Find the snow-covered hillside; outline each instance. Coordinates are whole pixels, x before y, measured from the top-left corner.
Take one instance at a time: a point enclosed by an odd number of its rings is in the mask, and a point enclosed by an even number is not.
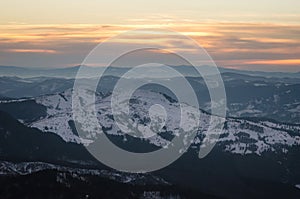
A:
[[[156,176],[149,174],[133,174],[107,170],[91,169],[75,168],[63,166],[42,162],[28,162],[14,163],[6,161],[0,161],[0,175],[26,175],[46,170],[54,170],[60,172],[62,174],[66,173],[70,174],[74,178],[78,178],[76,179],[84,180],[84,175],[100,176],[119,182],[123,183],[138,184],[145,184],[149,183],[156,184],[170,184],[163,179]],[[61,178],[64,177],[60,175],[56,177],[58,181],[67,180]]]
[[[287,152],[290,146],[300,145],[300,126],[283,124],[272,122],[260,121],[256,122],[243,119],[227,118],[222,133],[218,139],[218,145],[223,145],[225,150],[233,153],[244,154],[256,154],[260,155],[264,152],[268,151],[281,152]],[[65,141],[70,142],[82,143],[87,144],[93,141],[93,134],[89,137],[82,139],[73,133],[74,127],[72,115],[72,90],[68,90],[59,94],[49,95],[36,98],[36,103],[44,105],[47,109],[47,116],[39,119],[28,125],[39,129],[45,132],[53,132],[61,136]],[[163,94],[139,89],[134,95],[131,100],[130,115],[134,124],[142,131],[144,126],[151,124],[151,114],[149,114],[149,108],[153,105],[158,104],[165,108],[167,114],[167,118],[163,127],[160,132],[174,136],[178,134],[180,119],[180,104]],[[111,96],[104,97],[99,94],[96,98],[96,106],[98,121],[102,129],[97,129],[111,135],[124,136],[124,141],[126,141],[126,136],[116,124],[112,116],[111,103]],[[201,145],[203,138],[206,134],[210,116],[206,113],[201,111],[201,119],[197,137],[194,140],[194,145]],[[162,147],[165,147],[171,142],[160,134],[156,134],[145,139],[151,144]],[[194,107],[187,107],[191,118],[196,111]],[[88,120],[91,118],[84,118]],[[211,141],[214,141],[211,137]]]

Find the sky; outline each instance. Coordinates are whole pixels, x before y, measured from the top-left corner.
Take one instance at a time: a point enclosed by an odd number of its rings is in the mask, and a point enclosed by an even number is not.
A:
[[[147,1],[127,0],[122,1],[112,0],[108,1],[92,0],[24,0],[20,1],[14,0],[1,0],[0,5],[0,65],[12,66],[39,67],[51,68],[56,67],[67,67],[80,64],[91,50],[98,44],[125,31],[141,28],[165,28],[173,30],[190,37],[197,41],[200,45],[206,49],[218,66],[230,68],[250,70],[298,72],[300,68],[300,0],[254,0],[250,1],[232,0],[211,0],[207,1],[195,0],[186,1],[156,0]],[[162,45],[173,45],[170,40],[162,40]],[[179,44],[175,47],[179,49],[183,47]]]

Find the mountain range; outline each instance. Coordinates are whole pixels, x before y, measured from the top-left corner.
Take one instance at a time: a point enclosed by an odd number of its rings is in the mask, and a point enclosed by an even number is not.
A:
[[[191,117],[197,111],[201,112],[200,125],[190,147],[177,161],[162,169],[154,172],[132,174],[113,170],[95,159],[87,150],[85,146],[93,146],[95,135],[80,137],[75,127],[72,112],[72,95],[78,94],[73,90],[74,77],[79,67],[64,69],[28,69],[16,67],[0,67],[0,192],[1,198],[40,198],[46,195],[50,198],[137,198],[145,199],[156,198],[166,199],[177,198],[226,198],[230,199],[249,198],[300,198],[300,121],[300,103],[299,98],[300,82],[299,73],[270,73],[230,70],[221,68],[221,75],[223,79],[227,96],[227,114],[221,135],[208,135],[207,131],[210,115],[210,97],[203,78],[194,75],[194,70],[179,65],[177,69],[183,73],[195,92],[200,104],[200,110],[186,104]],[[167,147],[174,138],[179,135],[180,111],[181,104],[173,93],[163,87],[152,84],[142,87],[135,91],[129,102],[130,117],[134,124],[140,129],[151,124],[151,116],[148,110],[152,105],[159,104],[164,107],[167,115],[164,125],[157,134],[145,138],[141,138],[124,133],[115,123],[111,107],[111,96],[114,86],[126,69],[113,68],[102,78],[95,93],[96,101],[97,118],[100,126],[99,133],[108,137],[110,141],[119,147],[137,153],[145,153]],[[206,157],[199,159],[198,154],[202,149],[205,138],[217,144]],[[161,81],[173,81],[178,89],[185,93],[180,84],[176,84],[179,77],[175,76]]]
[[[199,159],[197,154],[201,148],[207,126],[208,113],[202,111],[201,125],[190,149],[176,162],[161,170],[152,173],[154,175],[173,185],[179,186],[183,191],[187,187],[213,197],[236,198],[277,198],[283,197],[294,198],[300,197],[300,192],[297,188],[300,177],[300,161],[296,158],[300,153],[300,125],[283,123],[259,119],[227,118],[225,124],[224,129],[213,151],[205,158]],[[1,151],[2,157],[5,161],[24,162],[47,162],[51,164],[92,169],[110,169],[95,160],[86,151],[82,144],[92,144],[92,140],[87,142],[79,138],[74,129],[71,113],[71,100],[72,88],[60,93],[41,96],[30,99],[14,100],[6,100],[1,109],[8,113],[1,113]],[[115,124],[111,116],[110,101],[110,95],[97,94],[96,106],[98,111],[98,118],[103,131],[113,143],[122,148],[137,152],[147,152],[166,146],[176,134],[176,125],[179,119],[175,114],[180,105],[174,100],[170,100],[171,97],[152,91],[141,89],[136,92],[131,100],[134,121],[142,126],[148,124],[149,120],[147,113],[147,107],[159,102],[165,107],[167,112],[172,112],[168,118],[166,125],[158,135],[141,139],[124,134]],[[34,110],[32,117],[26,117],[15,110],[22,103],[30,103],[27,109]]]
[[[227,114],[232,117],[255,117],[271,119],[283,122],[292,123],[299,123],[300,111],[300,95],[298,91],[300,90],[300,78],[268,78],[232,73],[221,73],[224,82],[227,99]],[[74,79],[46,77],[23,78],[17,77],[6,77],[0,77],[0,98],[4,99],[0,104],[0,108],[6,99],[13,99],[20,100],[33,98],[44,95],[60,93],[72,88],[74,84]],[[195,77],[188,76],[186,78],[192,87],[197,96],[202,109],[209,112],[211,107],[209,93],[203,78]],[[115,83],[121,78],[116,76],[106,76],[100,79],[97,91],[105,95],[109,94],[113,91]],[[161,81],[169,82],[172,81],[177,88],[182,92],[186,92],[179,83],[180,77],[161,79]],[[162,87],[158,87],[150,84],[144,87],[149,90],[155,90],[158,92],[165,92],[172,96],[168,90]],[[19,108],[26,109],[25,105]],[[24,104],[30,103],[27,100]]]
[[[87,73],[86,76],[95,76],[95,71],[104,71],[104,68],[100,67],[81,66],[66,67],[47,69],[41,67],[39,68],[33,68],[13,66],[0,66],[0,72],[1,76],[7,76],[32,77],[39,77],[43,76],[48,77],[55,77],[74,78],[80,67],[84,67]],[[220,73],[233,73],[247,75],[264,77],[273,78],[271,77],[284,78],[300,78],[300,72],[272,72],[256,71],[252,71],[232,69],[222,67],[218,67]],[[198,76],[194,68],[190,66],[171,66],[186,76]],[[107,71],[107,75],[117,76],[130,68],[126,67],[109,67],[109,71]],[[204,71],[211,67],[208,66],[201,66]]]

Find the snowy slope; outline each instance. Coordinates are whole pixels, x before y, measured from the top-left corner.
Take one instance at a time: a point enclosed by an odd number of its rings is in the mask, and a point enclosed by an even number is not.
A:
[[[28,162],[14,163],[6,161],[0,161],[0,176],[5,175],[26,175],[46,170],[53,170],[65,173],[71,174],[73,178],[79,178],[80,180],[84,180],[84,175],[100,176],[119,182],[123,183],[136,184],[145,184],[150,182],[154,184],[162,184],[168,185],[166,184],[170,184],[163,179],[156,176],[149,174],[133,174],[107,170],[91,169],[76,168],[63,166],[42,162]],[[57,178],[58,180],[62,178]]]
[[[276,123],[263,121],[255,122],[243,119],[227,118],[225,124],[224,129],[218,140],[218,144],[224,146],[224,150],[239,154],[256,154],[261,155],[263,152],[270,151],[287,153],[290,146],[300,145],[300,126]],[[47,116],[28,125],[35,127],[45,132],[53,132],[59,135],[66,141],[86,144],[91,143],[94,135],[91,129],[91,135],[82,139],[73,133],[72,128],[72,106],[71,101],[72,95],[72,90],[68,90],[62,93],[44,96],[36,98],[36,102],[47,107]],[[152,123],[148,111],[152,105],[159,104],[164,107],[167,114],[167,118],[165,122],[165,126],[161,130],[162,133],[166,133],[175,136],[178,134],[178,126],[180,122],[180,104],[159,93],[142,90],[138,90],[131,99],[130,115],[134,124],[143,132],[145,125]],[[104,131],[108,134],[123,136],[126,142],[126,137],[113,120],[111,107],[111,96],[102,97],[99,93],[96,102],[96,108],[98,112],[98,122],[102,128],[97,131]],[[194,141],[194,145],[200,145],[208,127],[209,120],[209,116],[206,112],[201,112],[201,119],[198,134]],[[144,138],[151,144],[162,147],[165,147],[171,142],[159,134]],[[194,107],[187,107],[189,111],[191,118],[196,111]],[[209,141],[214,141],[211,137]],[[84,118],[88,120],[91,118]]]

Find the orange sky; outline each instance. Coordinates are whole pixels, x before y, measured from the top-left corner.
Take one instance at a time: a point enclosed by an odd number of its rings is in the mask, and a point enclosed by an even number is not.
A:
[[[202,4],[197,1],[191,1],[188,6],[178,3],[169,9],[160,8],[154,11],[155,5],[161,5],[158,1],[147,8],[143,8],[142,2],[128,1],[138,6],[133,15],[124,3],[112,8],[113,4],[104,3],[88,0],[81,12],[77,11],[72,19],[67,14],[73,15],[77,8],[83,5],[84,1],[76,0],[72,4],[44,1],[40,2],[31,0],[23,2],[24,6],[28,6],[28,10],[22,7],[18,1],[6,1],[2,2],[0,21],[0,65],[12,65],[32,67],[62,67],[80,64],[86,55],[101,41],[125,31],[140,28],[165,28],[177,31],[194,39],[206,49],[219,66],[251,70],[286,71],[300,71],[300,4],[297,8],[300,1],[288,0],[284,3],[266,0],[255,0],[247,6],[240,1],[228,0],[226,5],[222,0],[213,0],[209,3]],[[176,45],[176,42],[158,35],[157,39],[164,45],[174,45],[174,49],[189,50],[183,45]],[[125,42],[143,42],[146,38],[134,38],[134,40],[128,40]],[[102,6],[99,10],[90,8],[94,5]],[[109,7],[109,12],[103,11],[103,6]],[[261,9],[261,5],[270,6]],[[55,11],[55,6],[59,6]],[[3,6],[7,7],[4,11]]]

